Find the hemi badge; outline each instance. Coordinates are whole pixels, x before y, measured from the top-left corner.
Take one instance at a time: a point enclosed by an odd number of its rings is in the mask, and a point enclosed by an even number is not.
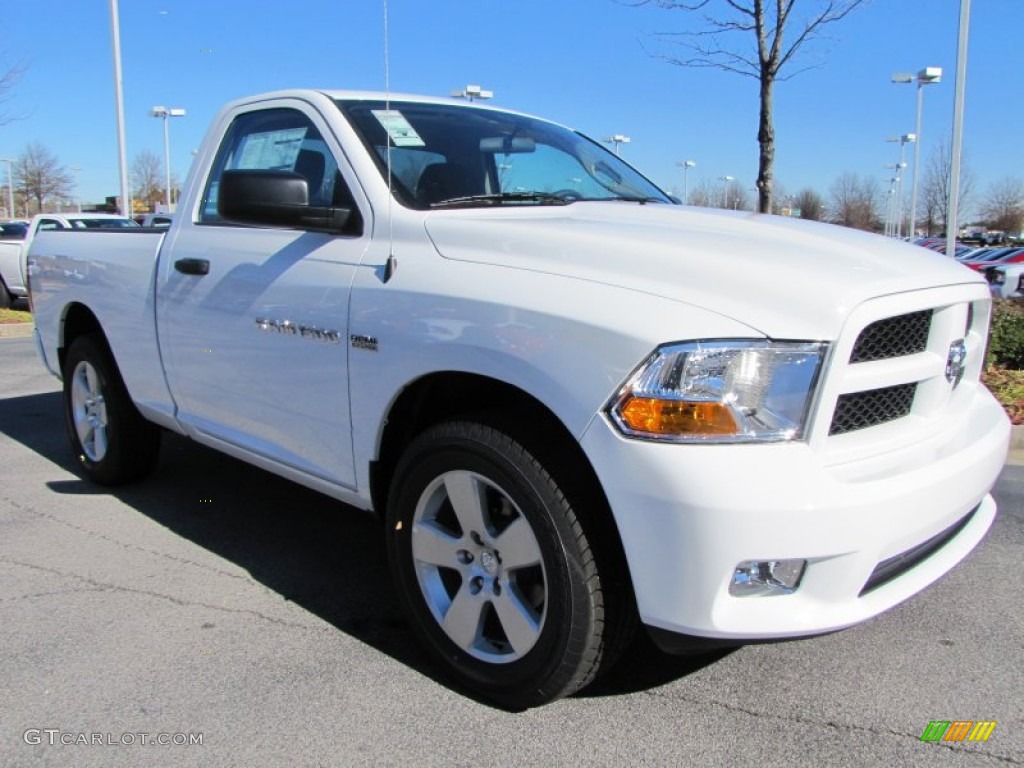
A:
[[[350,334],[350,341],[352,348],[361,349],[374,352],[378,351],[378,342],[377,338],[371,336],[356,334]]]

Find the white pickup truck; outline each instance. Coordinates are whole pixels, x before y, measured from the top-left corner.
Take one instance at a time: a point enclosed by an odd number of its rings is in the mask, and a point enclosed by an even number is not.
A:
[[[0,236],[0,307],[10,307],[15,300],[27,296],[26,276],[26,255],[36,234],[41,231],[60,229],[84,229],[136,227],[136,223],[129,218],[103,213],[47,213],[34,216],[21,238]]]
[[[982,539],[997,512],[989,491],[1006,461],[1009,420],[979,380],[991,312],[983,278],[936,253],[876,236],[786,218],[682,207],[595,141],[553,123],[477,104],[381,94],[295,90],[235,101],[217,116],[196,158],[177,214],[167,232],[40,232],[30,253],[30,287],[39,353],[49,370],[63,379],[67,427],[82,472],[102,484],[136,480],[155,466],[161,429],[179,433],[382,517],[392,571],[412,624],[436,659],[459,683],[507,707],[532,706],[580,689],[613,661],[639,622],[665,650],[830,632],[869,619],[919,592],[958,564]]]

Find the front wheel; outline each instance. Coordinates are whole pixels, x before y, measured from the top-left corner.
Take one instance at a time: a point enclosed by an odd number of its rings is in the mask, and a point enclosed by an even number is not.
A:
[[[500,705],[515,708],[533,706],[574,692],[592,680],[599,667],[604,646],[604,596],[595,558],[576,514],[555,479],[522,444],[495,428],[471,422],[448,422],[427,430],[408,447],[394,473],[388,507],[388,551],[398,588],[415,627],[435,657],[462,684]]]
[[[101,338],[92,334],[74,339],[65,357],[63,372],[65,420],[73,451],[82,469],[94,481],[104,485],[117,485],[139,479],[153,469],[158,458],[160,434],[159,429],[140,415],[130,398],[112,356]]]

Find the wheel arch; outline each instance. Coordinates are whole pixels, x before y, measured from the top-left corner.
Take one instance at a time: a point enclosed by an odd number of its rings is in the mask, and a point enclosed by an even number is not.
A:
[[[537,398],[512,384],[478,374],[448,371],[429,374],[413,382],[400,393],[387,413],[377,456],[370,466],[370,490],[373,507],[382,517],[388,505],[388,490],[394,470],[403,451],[416,436],[437,423],[461,419],[481,422],[504,431],[526,447],[549,471],[558,467],[563,491],[572,497],[578,515],[599,548],[601,557],[613,560],[613,569],[625,579],[622,585],[632,598],[632,585],[618,527],[601,483],[591,463],[579,443],[555,413]]]
[[[110,350],[109,343],[98,319],[89,307],[79,302],[73,302],[63,310],[57,342],[57,353],[59,370],[63,371],[67,351],[76,339],[86,334],[95,334],[101,338],[104,345]]]

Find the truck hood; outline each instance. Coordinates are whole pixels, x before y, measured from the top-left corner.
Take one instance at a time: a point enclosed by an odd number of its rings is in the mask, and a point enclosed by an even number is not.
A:
[[[943,255],[921,247],[851,229],[775,216],[690,207],[622,202],[577,202],[567,206],[437,211],[426,214],[425,227],[439,253],[446,258],[535,271],[611,285],[701,307],[747,325],[768,337],[783,339],[835,339],[849,311],[868,298],[940,286],[985,282],[980,276]]]

